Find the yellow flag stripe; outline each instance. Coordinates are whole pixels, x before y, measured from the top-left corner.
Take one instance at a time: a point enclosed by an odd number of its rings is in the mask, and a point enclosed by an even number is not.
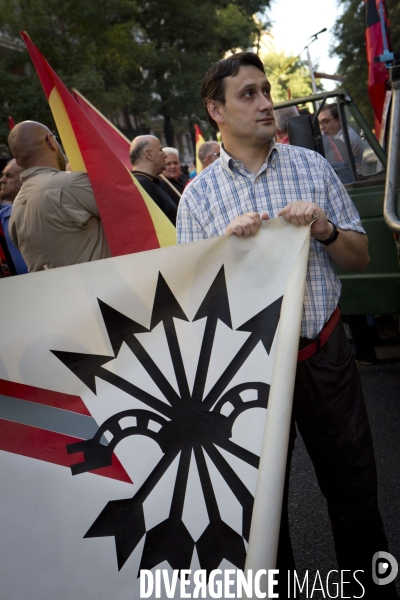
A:
[[[160,246],[161,247],[176,245],[176,230],[174,226],[155,202],[151,199],[149,195],[135,178],[132,174],[132,179],[138,189],[144,200],[151,217]]]
[[[200,135],[197,140],[196,143],[196,169],[197,173],[200,173],[203,169],[202,164],[199,158],[198,157],[198,153],[199,147],[203,144],[205,140],[204,140],[203,136]]]
[[[54,87],[51,92],[48,100],[55,120],[58,131],[62,139],[64,148],[71,167],[72,171],[87,172],[87,170],[74,132],[70,120],[68,116],[62,99],[57,89]]]

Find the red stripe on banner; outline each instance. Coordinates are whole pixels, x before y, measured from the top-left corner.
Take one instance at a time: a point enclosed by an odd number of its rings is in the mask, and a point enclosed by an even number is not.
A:
[[[0,379],[0,395],[4,395],[9,397],[16,398],[58,408],[91,417],[91,414],[82,400],[79,396],[71,395],[18,383]]]
[[[50,80],[57,90],[63,102],[87,170],[99,210],[106,237],[113,257],[152,249],[160,247],[152,219],[145,203],[129,172],[94,126],[49,64],[30,39],[26,33],[21,33],[43,85],[48,90]]]
[[[34,427],[2,419],[0,419],[0,450],[59,465],[65,467],[69,467],[75,464],[83,461],[83,454],[79,453],[68,455],[66,448],[67,445],[82,441],[81,439],[66,435],[41,429]],[[107,467],[90,471],[90,473],[103,476],[132,484],[132,481],[115,454],[112,454],[112,465]]]

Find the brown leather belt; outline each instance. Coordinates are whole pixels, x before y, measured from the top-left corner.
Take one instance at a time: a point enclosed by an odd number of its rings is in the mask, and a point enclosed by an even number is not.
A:
[[[317,352],[326,343],[333,332],[340,318],[340,310],[338,305],[335,310],[332,314],[330,318],[321,331],[318,338],[314,340],[308,345],[304,348],[298,352],[298,363],[306,360]]]

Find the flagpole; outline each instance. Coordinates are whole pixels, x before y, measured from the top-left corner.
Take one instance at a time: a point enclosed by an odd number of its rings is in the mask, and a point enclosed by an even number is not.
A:
[[[177,194],[180,199],[182,195],[178,190],[177,190],[163,174],[161,174],[160,177],[166,184],[168,184],[171,189]]]

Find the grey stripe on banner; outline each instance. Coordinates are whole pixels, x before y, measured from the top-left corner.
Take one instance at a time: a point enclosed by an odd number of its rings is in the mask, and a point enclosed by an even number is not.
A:
[[[98,425],[93,417],[86,416],[61,409],[24,400],[17,399],[2,395],[0,395],[0,418],[27,425],[83,439],[90,439],[94,436],[98,429]],[[102,436],[102,443],[107,444],[106,437]]]

